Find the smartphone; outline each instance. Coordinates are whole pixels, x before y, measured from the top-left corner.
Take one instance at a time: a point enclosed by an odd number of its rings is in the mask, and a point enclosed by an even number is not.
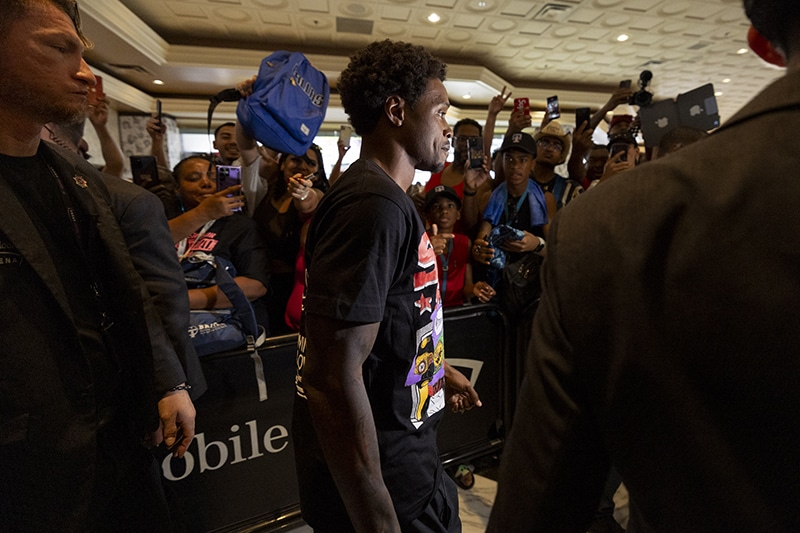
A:
[[[525,97],[520,98],[514,98],[514,110],[521,110],[525,116],[530,116],[530,111],[529,98]]]
[[[350,145],[351,134],[352,128],[348,125],[341,125],[339,137],[342,142],[344,146],[349,147]]]
[[[89,105],[96,106],[103,97],[104,96],[103,89],[103,82],[101,76],[95,76],[96,82],[95,87],[90,87],[87,97]]]
[[[609,160],[616,160],[615,156],[620,153],[623,153],[623,156],[618,161],[627,161],[627,154],[628,148],[630,144],[623,142],[617,142],[612,144],[609,150]]]
[[[483,141],[482,137],[469,137],[467,140],[467,156],[469,160],[469,168],[474,169],[483,167],[484,160]]]
[[[558,99],[556,95],[547,98],[547,110],[548,118],[552,120],[555,119],[560,118],[560,109]]]
[[[156,101],[156,108],[157,120],[160,127],[162,124],[162,102],[159,98]]]
[[[217,190],[220,191],[233,186],[241,184],[241,166],[232,166],[218,165],[216,168]],[[242,211],[241,207],[233,209],[233,211]],[[234,195],[228,195],[228,197],[232,197]]]
[[[131,169],[134,183],[148,189],[160,183],[156,159],[154,156],[130,156]]]
[[[591,113],[590,108],[586,107],[582,107],[575,110],[575,124],[576,128],[580,127],[585,121],[588,127],[591,117]]]
[[[623,80],[619,82],[619,88],[630,89],[632,84],[632,80],[628,79],[627,80]]]

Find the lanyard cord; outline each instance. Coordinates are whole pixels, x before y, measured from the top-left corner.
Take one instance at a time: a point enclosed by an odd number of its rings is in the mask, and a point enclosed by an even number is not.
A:
[[[441,291],[441,295],[442,301],[444,301],[446,292],[447,281],[448,275],[448,265],[453,246],[453,241],[452,239],[448,241],[447,253],[441,256],[442,266],[442,280],[441,284],[442,288]]]
[[[113,324],[106,310],[106,307],[103,302],[101,288],[95,273],[94,263],[90,261],[87,254],[86,245],[84,241],[73,203],[62,181],[62,179],[49,163],[45,161],[46,166],[57,184],[62,197],[73,234],[77,243],[84,265],[86,265],[91,282],[89,286],[93,292],[97,307],[100,313],[100,327],[105,331],[109,329]]]

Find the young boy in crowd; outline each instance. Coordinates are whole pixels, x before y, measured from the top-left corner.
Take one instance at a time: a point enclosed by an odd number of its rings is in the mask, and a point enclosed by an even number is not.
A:
[[[424,204],[424,210],[427,221],[431,226],[429,233],[437,255],[437,265],[443,299],[444,307],[460,306],[474,296],[482,303],[486,303],[496,294],[494,289],[484,281],[473,283],[471,264],[469,262],[471,243],[468,236],[454,232],[455,223],[461,218],[461,200],[453,188],[443,185],[438,185],[427,193]],[[445,242],[440,246],[436,246],[435,237]]]

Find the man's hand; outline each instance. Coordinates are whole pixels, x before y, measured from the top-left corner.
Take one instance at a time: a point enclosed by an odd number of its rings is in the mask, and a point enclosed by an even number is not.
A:
[[[169,391],[158,403],[158,407],[160,419],[160,425],[154,437],[155,444],[160,444],[163,440],[168,449],[173,450],[173,456],[179,458],[183,456],[194,438],[195,430],[195,421],[196,411],[187,391]]]
[[[539,238],[536,236],[526,231],[522,239],[520,240],[512,240],[510,239],[503,242],[500,246],[503,250],[513,253],[531,252],[540,244]]]
[[[478,298],[479,301],[483,303],[487,303],[497,294],[493,287],[484,281],[479,281],[474,285],[473,290],[473,295]]]
[[[241,96],[245,98],[251,95],[253,91],[253,87],[254,83],[258,76],[255,75],[250,78],[236,85],[236,89],[240,92]]]
[[[606,164],[604,172],[600,180],[602,182],[620,173],[631,170],[635,167],[635,161],[639,154],[637,148],[630,144],[628,148],[625,152],[620,152],[609,158],[608,162]]]
[[[464,188],[465,192],[476,193],[480,187],[491,179],[489,172],[490,166],[489,156],[484,156],[483,166],[479,168],[469,168],[469,161],[466,161],[464,165]]]
[[[447,405],[455,412],[463,412],[476,406],[481,408],[482,404],[477,393],[469,380],[460,372],[445,362],[445,397]]]
[[[146,130],[149,135],[154,143],[158,143],[163,142],[163,138],[166,132],[166,125],[159,122],[155,113],[147,120],[146,125]]]
[[[589,122],[583,122],[582,124],[577,126],[572,137],[572,153],[578,154],[582,157],[586,155],[586,154],[593,145],[592,137],[594,129],[589,126]]]
[[[634,93],[634,90],[631,88],[623,88],[621,87],[614,90],[611,95],[606,105],[609,110],[612,110],[618,106],[624,104],[626,104]]]
[[[491,100],[489,104],[488,111],[489,114],[497,115],[503,108],[508,99],[512,95],[510,90],[506,95],[506,86],[503,86],[500,94],[494,96]]]
[[[431,228],[431,234],[429,239],[436,255],[443,255],[447,249],[449,241],[453,239],[454,235],[450,233],[439,234],[437,225],[433,224]]]
[[[522,110],[514,110],[511,114],[507,134],[521,132],[522,130],[530,127],[532,123],[531,115],[524,114]]]
[[[95,128],[106,126],[108,119],[108,104],[104,97],[103,97],[98,100],[96,105],[90,107],[88,118]]]
[[[485,265],[489,265],[490,260],[494,255],[494,248],[490,247],[488,240],[488,235],[486,235],[481,239],[476,239],[473,245],[472,254],[475,261]]]

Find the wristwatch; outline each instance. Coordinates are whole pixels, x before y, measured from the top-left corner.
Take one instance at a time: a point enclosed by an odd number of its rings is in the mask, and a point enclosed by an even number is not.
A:
[[[534,253],[538,253],[542,251],[546,245],[546,241],[542,238],[537,236],[539,240],[539,244],[533,251]]]

